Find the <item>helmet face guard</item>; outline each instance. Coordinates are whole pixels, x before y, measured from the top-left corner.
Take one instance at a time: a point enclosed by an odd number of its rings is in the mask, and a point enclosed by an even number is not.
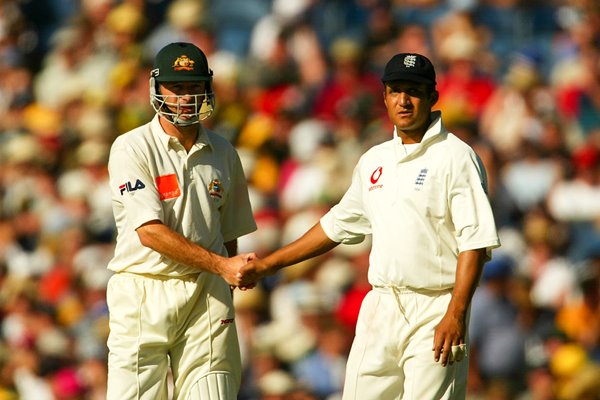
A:
[[[212,71],[209,67],[206,56],[198,47],[191,43],[176,42],[167,45],[160,50],[156,56],[153,70],[150,75],[150,102],[155,112],[176,126],[187,126],[196,124],[207,118],[214,112],[215,98],[212,88]],[[190,82],[205,83],[204,93],[171,94],[167,95],[161,94],[161,83]]]
[[[150,102],[155,112],[176,126],[187,126],[199,123],[207,118],[213,113],[215,105],[215,98],[210,81],[207,81],[206,91],[200,94],[170,95],[164,95],[160,94],[160,84],[154,77],[150,77]]]

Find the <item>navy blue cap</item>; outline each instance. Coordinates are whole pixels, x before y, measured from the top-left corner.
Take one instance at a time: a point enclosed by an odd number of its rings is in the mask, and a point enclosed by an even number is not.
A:
[[[400,53],[392,57],[386,65],[381,79],[383,83],[394,81],[410,81],[435,86],[436,84],[436,76],[434,66],[428,58],[420,54],[414,53]]]

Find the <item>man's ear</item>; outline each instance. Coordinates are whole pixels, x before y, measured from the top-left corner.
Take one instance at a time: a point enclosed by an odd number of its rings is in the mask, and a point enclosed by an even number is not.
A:
[[[433,90],[431,93],[431,99],[432,105],[435,105],[439,99],[439,92],[437,90]]]

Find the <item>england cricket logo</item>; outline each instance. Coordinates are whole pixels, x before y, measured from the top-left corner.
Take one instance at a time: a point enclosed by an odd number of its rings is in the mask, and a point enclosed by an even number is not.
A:
[[[422,168],[424,169],[421,169],[415,181],[415,190],[420,191],[423,186],[425,182],[425,180],[428,170],[427,168]]]
[[[404,65],[407,67],[415,67],[417,58],[416,55],[407,55],[404,59]]]

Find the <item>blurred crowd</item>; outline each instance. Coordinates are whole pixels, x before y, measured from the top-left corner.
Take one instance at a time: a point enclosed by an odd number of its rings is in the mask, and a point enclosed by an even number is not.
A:
[[[469,399],[600,400],[600,0],[20,0],[2,0],[0,8],[0,400],[105,400],[107,346],[106,264],[112,256],[115,233],[106,168],[107,154],[115,137],[153,118],[147,82],[153,56],[163,45],[175,41],[191,41],[206,51],[213,74],[218,107],[207,125],[233,142],[239,151],[247,175],[258,231],[240,240],[240,251],[264,255],[304,233],[346,191],[357,158],[368,148],[392,137],[383,105],[381,71],[388,59],[397,52],[418,52],[430,57],[438,69],[439,108],[449,129],[473,146],[486,165],[490,186],[489,193],[503,245],[486,266],[471,309]],[[284,270],[248,291],[234,291],[244,370],[240,400],[340,400],[345,364],[360,304],[369,287],[367,280],[369,241],[360,245],[340,245],[331,253]]]

